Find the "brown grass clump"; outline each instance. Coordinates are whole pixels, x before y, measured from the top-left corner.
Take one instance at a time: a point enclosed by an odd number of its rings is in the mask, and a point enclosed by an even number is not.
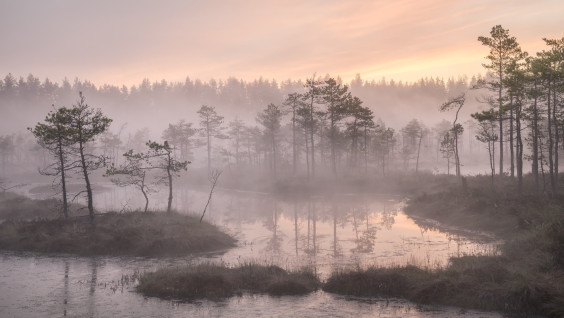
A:
[[[557,283],[526,276],[508,269],[508,260],[502,257],[492,256],[466,256],[459,258],[453,258],[448,268],[431,271],[419,269],[412,266],[408,266],[389,268],[378,268],[358,269],[349,271],[333,273],[324,285],[323,290],[334,293],[360,296],[391,297],[398,297],[424,304],[435,304],[498,311],[514,315],[536,315],[541,314],[550,317],[561,317],[552,313],[563,311],[558,302],[562,301],[555,287]]]
[[[222,232],[215,226],[206,222],[199,223],[199,217],[174,213],[170,214],[151,212],[146,213],[136,212],[130,213],[109,213],[96,215],[95,223],[91,224],[88,218],[84,217],[74,218],[67,220],[60,219],[27,221],[6,221],[0,225],[0,249],[61,253],[69,253],[85,255],[124,255],[147,256],[177,256],[192,253],[226,249],[234,246],[236,240]]]
[[[204,298],[215,300],[241,294],[246,291],[250,292],[267,293],[271,295],[296,295],[305,294],[316,290],[321,283],[311,270],[303,270],[292,272],[288,272],[277,266],[261,265],[250,263],[233,268],[214,264],[208,264],[162,269],[142,275],[137,290],[145,295],[166,298],[176,298],[189,300],[193,299]]]

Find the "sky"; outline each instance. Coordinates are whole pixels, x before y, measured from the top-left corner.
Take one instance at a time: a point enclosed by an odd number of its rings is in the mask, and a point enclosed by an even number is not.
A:
[[[171,0],[167,1],[131,0],[0,0],[0,77],[10,73],[17,77],[32,74],[40,78],[60,82],[63,78],[89,80],[95,84],[134,85],[146,78],[152,81],[182,82],[188,77],[201,80],[235,78],[251,81],[260,77],[279,81],[305,79],[313,74],[339,76],[347,82],[359,74],[366,80],[390,79],[412,82],[424,77],[438,77],[445,78],[482,73],[488,49],[477,41],[478,36],[488,36],[492,27],[500,24],[516,37],[524,50],[533,53],[545,48],[542,38],[564,38],[564,0],[372,0],[245,1],[229,0]]]

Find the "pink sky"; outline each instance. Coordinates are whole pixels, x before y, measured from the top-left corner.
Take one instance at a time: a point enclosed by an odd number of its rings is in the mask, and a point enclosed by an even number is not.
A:
[[[464,74],[471,75],[483,72],[482,63],[488,51],[476,40],[479,35],[488,35],[492,26],[500,24],[516,37],[524,50],[533,53],[544,48],[543,37],[564,38],[564,2],[560,0],[481,0],[311,1],[151,1],[147,0],[111,1],[62,1],[5,0],[0,2],[0,75],[27,76],[30,72],[42,79],[46,77],[59,82],[65,77],[87,79],[99,85],[104,83],[132,85],[140,83],[142,79],[182,81],[188,76],[193,79],[224,79],[230,76],[247,80],[263,77],[280,81],[288,79],[304,79],[314,73],[340,76],[347,82],[358,73],[366,80],[386,78],[411,82],[423,77],[456,77]]]

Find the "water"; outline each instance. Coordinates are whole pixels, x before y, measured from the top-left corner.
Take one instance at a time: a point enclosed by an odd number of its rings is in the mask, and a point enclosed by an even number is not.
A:
[[[496,243],[486,236],[473,234],[469,237],[418,226],[402,212],[402,202],[396,197],[348,195],[329,197],[275,197],[267,194],[238,192],[223,189],[217,191],[205,218],[223,228],[238,238],[239,246],[222,254],[210,253],[179,258],[83,257],[68,255],[43,255],[32,253],[1,252],[2,268],[0,274],[0,317],[51,317],[58,316],[81,317],[251,317],[259,316],[276,317],[454,317],[501,317],[497,314],[474,311],[462,311],[457,308],[420,306],[399,299],[354,298],[330,294],[321,291],[305,296],[272,297],[264,295],[244,295],[217,302],[208,301],[186,302],[145,297],[135,292],[135,279],[139,273],[165,267],[200,262],[214,261],[234,265],[251,260],[261,263],[277,265],[289,269],[305,266],[313,266],[323,280],[332,270],[347,267],[378,265],[385,266],[410,263],[432,268],[445,265],[449,257],[465,254],[492,253]],[[124,189],[107,187],[97,192],[96,205],[99,210],[129,210],[142,206],[141,197],[131,189]],[[175,193],[174,207],[181,212],[200,214],[207,199],[207,192],[181,189]],[[152,196],[151,207],[166,207],[166,190]]]

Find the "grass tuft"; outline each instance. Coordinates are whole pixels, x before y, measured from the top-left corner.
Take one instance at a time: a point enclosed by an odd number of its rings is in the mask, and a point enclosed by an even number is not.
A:
[[[242,294],[244,292],[251,292],[266,293],[272,295],[297,295],[306,294],[318,289],[320,282],[311,270],[304,269],[293,272],[288,272],[277,266],[260,265],[251,263],[244,264],[234,268],[209,263],[197,265],[162,269],[142,275],[137,290],[147,296],[166,298],[176,298],[189,300],[203,298],[215,300]]]

